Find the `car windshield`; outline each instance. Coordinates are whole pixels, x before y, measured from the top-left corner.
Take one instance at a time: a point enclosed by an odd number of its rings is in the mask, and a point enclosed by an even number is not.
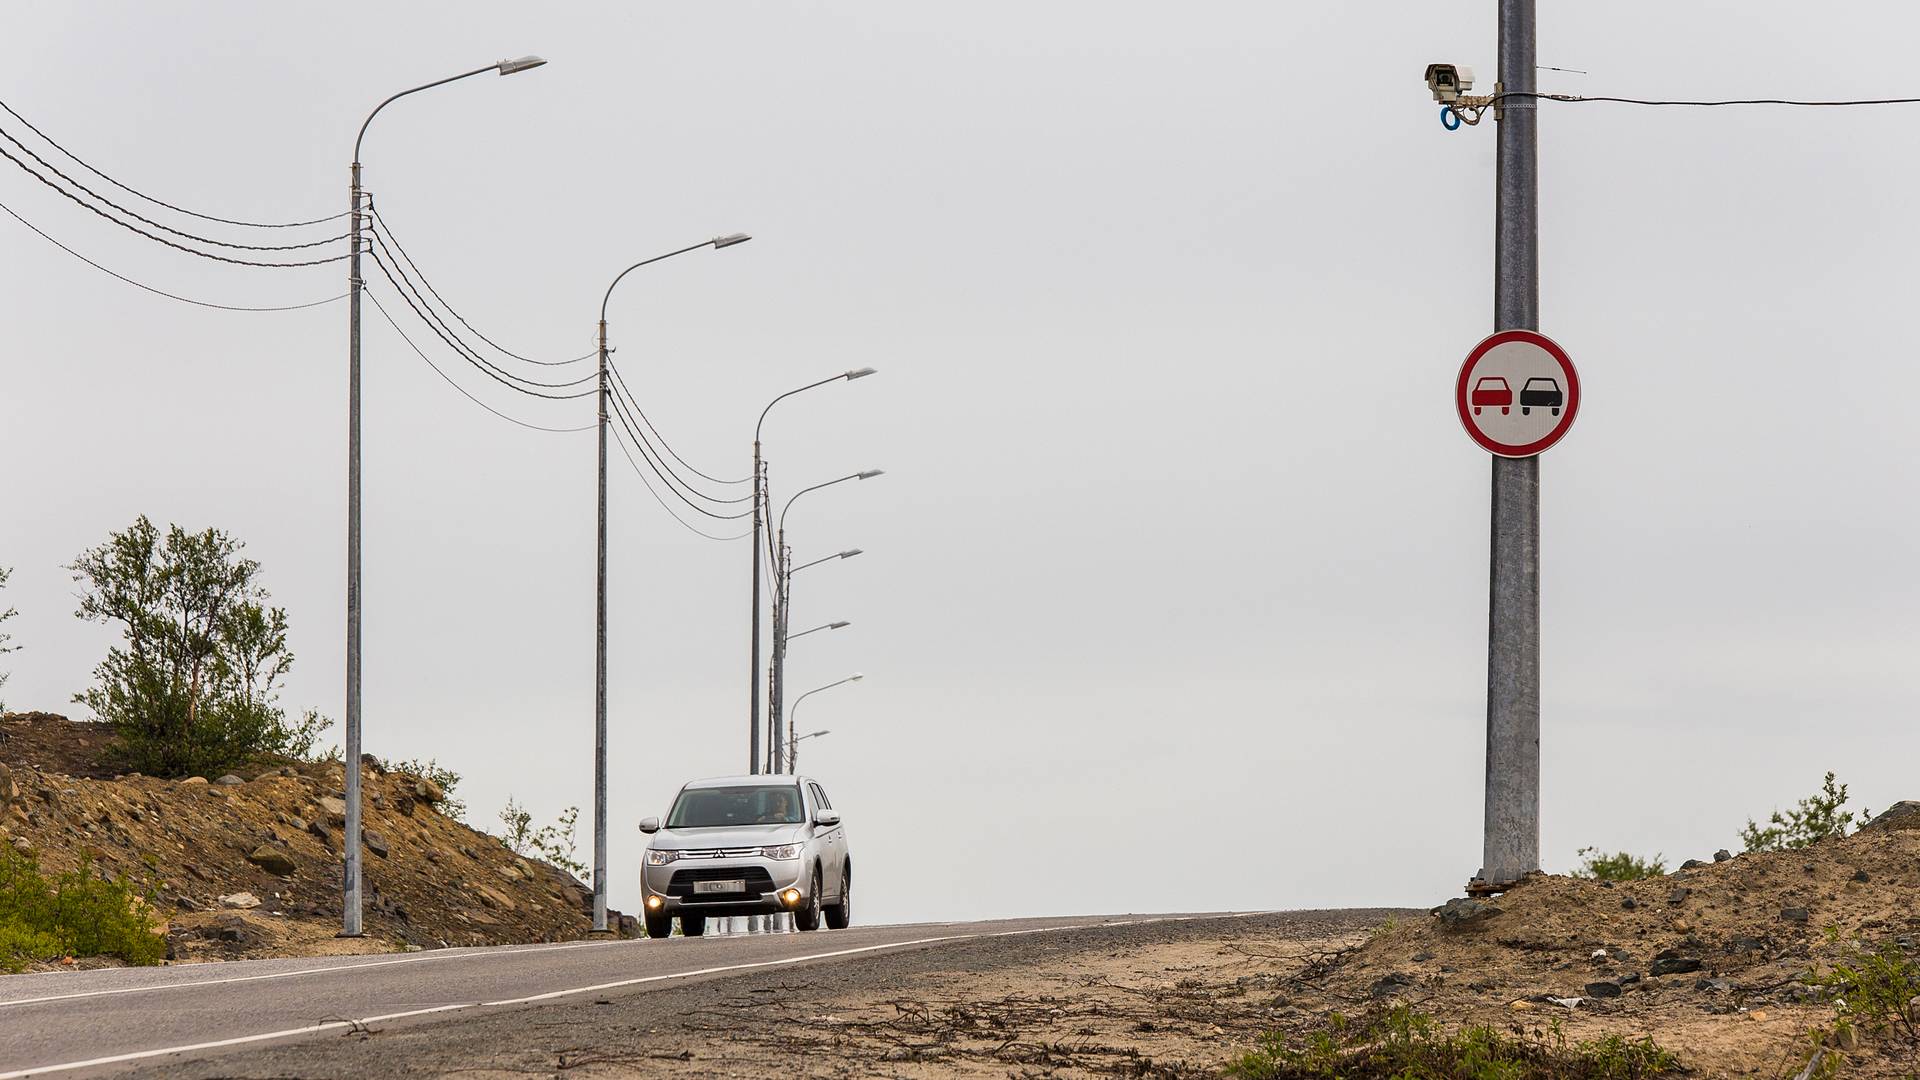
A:
[[[682,790],[669,816],[666,828],[704,828],[772,824],[800,824],[803,820],[798,786],[743,785]]]

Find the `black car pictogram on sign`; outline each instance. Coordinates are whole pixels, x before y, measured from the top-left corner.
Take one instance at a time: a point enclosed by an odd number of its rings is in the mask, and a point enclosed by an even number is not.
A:
[[[1531,407],[1550,407],[1553,415],[1558,416],[1564,403],[1564,396],[1558,381],[1549,377],[1539,377],[1527,380],[1519,393],[1519,401],[1523,415],[1529,415]]]

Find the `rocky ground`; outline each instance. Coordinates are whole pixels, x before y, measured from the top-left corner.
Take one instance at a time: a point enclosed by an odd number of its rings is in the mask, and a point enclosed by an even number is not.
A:
[[[493,838],[443,814],[443,794],[431,782],[363,767],[367,939],[338,941],[345,773],[343,764],[286,763],[225,776],[168,780],[112,771],[109,730],[49,713],[0,715],[0,842],[35,853],[45,871],[65,871],[91,860],[100,870],[148,884],[168,925],[169,957],[178,960],[227,959],[564,940],[582,936],[589,927],[590,893],[573,877],[543,862],[518,857]]]

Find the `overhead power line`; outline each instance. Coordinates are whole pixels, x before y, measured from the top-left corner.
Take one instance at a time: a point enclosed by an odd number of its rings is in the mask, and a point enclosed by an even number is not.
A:
[[[5,102],[0,100],[0,108],[30,130],[43,141],[89,172],[117,188],[147,202],[190,217],[217,223],[244,227],[274,229],[306,227],[346,217],[351,211],[344,211],[324,217],[301,222],[264,223],[219,217],[190,210],[146,194],[123,183],[93,166],[53,139]]]
[[[710,482],[723,485],[734,485],[750,483],[751,478],[728,480],[714,477],[694,467],[676,452],[637,404],[637,397],[628,390],[617,367],[609,360],[609,370],[620,392],[626,395],[629,403],[657,440],[676,461],[695,475]],[[736,502],[745,501],[743,498],[717,501]]]
[[[644,441],[667,475],[663,478],[675,482],[680,489],[703,501],[722,506],[738,505],[751,499],[751,494],[735,498],[720,498],[706,494],[666,465],[661,448],[664,444],[659,440],[657,432],[653,432],[653,438],[648,438],[647,433],[636,428],[636,435]],[[632,415],[638,412],[637,406],[620,385],[610,385],[610,395],[616,405],[624,410],[630,422]]]
[[[94,199],[136,220],[185,239],[214,246],[251,251],[288,251],[314,248],[347,239],[350,234],[345,233],[319,240],[287,245],[259,245],[229,242],[183,231],[146,217],[101,195],[45,160],[3,128],[0,128],[0,138],[4,138],[44,168]]]
[[[421,311],[407,291],[395,278],[386,261],[371,249],[368,254],[398,295],[424,324],[465,360],[499,383],[521,394],[552,400],[570,400],[588,396],[598,392],[592,387],[568,394],[550,394],[518,384],[488,364],[474,359]]]
[[[615,442],[643,485],[661,507],[674,521],[692,533],[707,539],[719,541],[730,541],[745,538],[751,535],[751,531],[728,536],[719,535],[707,532],[682,518],[656,491],[639,464],[633,457],[624,438],[616,437]],[[621,430],[616,427],[616,434]]]
[[[200,300],[166,291],[125,276],[97,262],[68,246],[28,221],[6,205],[0,203],[0,209],[51,244],[92,267],[118,280],[147,292],[169,299],[196,306],[220,310],[247,312],[280,312],[301,310],[335,302],[346,297],[344,293],[327,298],[298,304],[274,306],[255,306],[224,304]]]
[[[1820,100],[1765,98],[1707,100],[1682,100],[1648,99],[1611,96],[1515,92],[1503,92],[1492,96],[1492,103],[1497,104],[1508,99],[1524,98],[1570,103],[1615,103],[1648,106],[1715,107],[1765,105],[1797,107],[1851,107],[1920,104],[1920,97]]]
[[[269,268],[301,268],[342,261],[349,257],[347,253],[324,258],[295,262],[272,262],[237,258],[199,250],[154,234],[104,211],[33,169],[1,146],[0,154],[42,183],[100,217],[150,240],[205,259],[239,265]]]
[[[574,427],[552,427],[535,424],[512,416],[493,407],[471,393],[445,372],[404,332],[372,291],[368,290],[365,294],[399,337],[443,380],[465,397],[488,412],[521,427],[544,432],[569,433],[591,430],[597,425],[593,423]]]
[[[669,490],[686,506],[707,517],[721,521],[736,520],[748,516],[752,510],[729,514],[719,513],[701,506],[674,484],[670,474],[661,462],[657,453],[649,453],[650,445],[643,434],[639,432],[626,412],[619,395],[615,394],[608,397],[613,406],[611,416],[625,432],[648,463],[652,472],[668,485]]]
[[[378,232],[370,232],[375,244],[368,252],[396,287],[410,292],[409,305],[422,320],[432,322],[440,336],[473,362],[484,367],[497,378],[534,390],[555,390],[579,386],[595,380],[598,373],[592,372],[575,379],[554,383],[527,378],[503,368],[484,357],[441,319],[405,270],[383,254],[388,248]],[[393,279],[396,272],[399,276],[398,280]]]
[[[580,356],[559,360],[539,360],[519,354],[499,345],[476,328],[445,300],[403,247],[383,215],[374,206],[369,198],[369,211],[375,227],[385,233],[385,239],[432,297],[463,326],[497,351],[511,358],[539,366],[562,366],[593,359],[598,353],[590,352]]]

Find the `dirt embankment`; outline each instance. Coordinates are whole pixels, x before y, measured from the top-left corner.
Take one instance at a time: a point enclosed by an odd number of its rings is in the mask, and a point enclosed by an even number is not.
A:
[[[518,857],[493,838],[441,813],[441,792],[415,778],[363,766],[366,939],[338,941],[345,772],[342,764],[293,763],[221,777],[169,780],[112,772],[109,730],[45,713],[0,715],[0,842],[34,852],[46,871],[68,871],[89,860],[102,871],[147,883],[168,926],[169,954],[179,960],[226,959],[563,940],[580,937],[588,930],[591,895],[578,880],[543,862]]]

